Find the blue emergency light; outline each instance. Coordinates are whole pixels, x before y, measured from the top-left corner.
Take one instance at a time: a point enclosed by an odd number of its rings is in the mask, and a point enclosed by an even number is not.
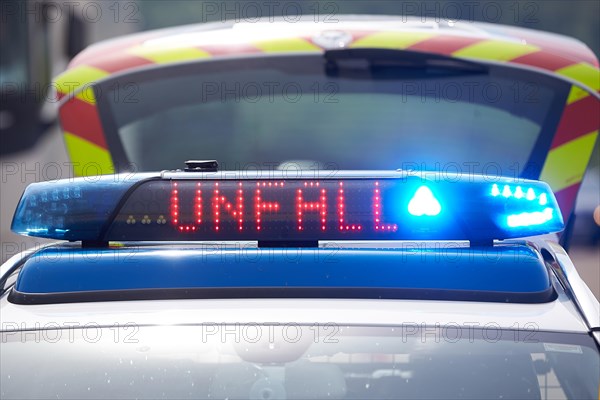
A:
[[[480,242],[537,235],[561,231],[564,227],[561,214],[551,189],[544,182],[468,175],[438,176],[433,174],[420,176],[403,172],[367,173],[346,172],[322,179],[289,178],[283,173],[270,172],[266,178],[259,171],[243,178],[220,177],[218,173],[183,173],[141,174],[134,177],[119,175],[74,179],[32,184],[26,190],[19,204],[12,223],[12,230],[20,234],[60,240],[97,242],[118,241],[210,241],[252,240],[274,243],[312,242],[322,240],[466,240]]]

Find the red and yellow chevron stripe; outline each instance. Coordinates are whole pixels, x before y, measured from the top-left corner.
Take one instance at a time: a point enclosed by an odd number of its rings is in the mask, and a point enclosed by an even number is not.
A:
[[[253,41],[251,37],[246,41],[228,44],[193,46],[163,45],[148,45],[142,41],[148,36],[115,45],[114,53],[104,48],[102,57],[79,57],[75,59],[70,69],[56,79],[59,95],[65,97],[59,113],[69,154],[77,175],[95,172],[95,168],[85,168],[90,162],[99,165],[103,174],[114,173],[114,168],[96,107],[93,89],[94,83],[117,72],[121,72],[151,65],[176,63],[239,54],[295,52],[320,52],[325,51],[311,39],[315,32],[310,34]],[[437,31],[348,30],[353,39],[349,46],[353,48],[386,48],[428,52],[466,59],[512,63],[544,69],[572,79],[596,91],[600,91],[600,72],[597,61],[592,53],[574,49],[568,51],[555,45],[549,40],[541,41],[538,36],[521,40],[451,35]],[[567,211],[572,209],[576,194],[591,155],[600,127],[600,102],[584,90],[572,85],[552,147],[545,161],[540,179],[547,181],[555,191],[562,209]]]

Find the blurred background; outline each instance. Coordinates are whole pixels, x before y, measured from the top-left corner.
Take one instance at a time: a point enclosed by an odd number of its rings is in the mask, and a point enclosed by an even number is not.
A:
[[[0,262],[40,242],[12,234],[9,229],[12,215],[23,190],[31,182],[72,177],[57,121],[57,100],[51,84],[52,78],[64,70],[71,58],[88,45],[103,40],[140,31],[192,23],[225,21],[254,22],[260,17],[281,17],[294,22],[298,16],[313,16],[315,21],[335,21],[336,15],[358,13],[416,16],[434,21],[458,19],[512,25],[569,35],[582,41],[594,51],[597,57],[600,53],[600,0],[451,1],[357,0],[342,1],[320,0],[273,1],[131,0],[64,1],[28,0],[1,0],[0,5],[0,150],[1,177],[0,188]],[[578,198],[574,231],[570,246],[570,252],[580,272],[596,296],[600,298],[600,160],[597,144]]]

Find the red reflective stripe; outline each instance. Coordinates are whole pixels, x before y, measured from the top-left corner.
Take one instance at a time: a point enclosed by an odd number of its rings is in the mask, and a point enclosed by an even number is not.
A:
[[[540,47],[544,51],[553,54],[559,54],[563,57],[571,59],[571,64],[585,62],[597,66],[598,62],[594,53],[582,43],[568,41],[560,37],[556,38],[554,35],[543,32],[532,32],[518,28],[506,27],[506,34],[513,35],[518,38],[524,40],[529,44]]]
[[[600,102],[592,96],[589,96],[569,105],[565,108],[552,143],[551,148],[555,148],[581,136],[597,130],[600,126]]]
[[[581,182],[578,182],[559,191],[554,194],[556,198],[562,213],[563,219],[566,222],[570,216],[570,213],[574,208],[576,198]]]
[[[443,36],[437,36],[422,41],[408,47],[407,50],[411,50],[436,53],[448,55],[465,47],[466,47],[485,40],[478,38]]]
[[[63,130],[69,132],[94,144],[102,148],[106,149],[107,145],[105,140],[97,110],[94,106],[76,98],[72,98],[61,107],[59,112],[61,123]]]
[[[512,62],[537,67],[549,70],[554,71],[558,69],[566,67],[574,64],[573,60],[572,60],[543,51],[538,51],[538,52],[527,54],[516,58],[510,61]]]
[[[102,57],[95,60],[88,65],[105,71],[109,73],[114,73],[119,71],[153,64],[152,62],[144,58],[128,54],[121,53],[114,56]]]
[[[146,40],[158,36],[156,32],[150,32],[142,34],[135,34],[132,38],[125,37],[90,47],[86,49],[75,57],[69,64],[68,70],[80,65],[91,65],[98,60],[110,55],[120,57],[130,49],[144,42]]]
[[[579,63],[584,62],[594,66],[598,67],[598,61],[594,54],[586,47],[582,48],[570,48],[563,45],[560,49],[556,49],[556,45],[553,46],[553,51],[558,52],[560,51],[561,55],[568,57],[572,59],[573,63]]]
[[[240,44],[224,46],[222,45],[204,45],[198,48],[203,51],[207,52],[214,56],[228,55],[237,54],[245,54],[262,53],[262,51],[256,47],[250,44],[246,44],[240,43]]]

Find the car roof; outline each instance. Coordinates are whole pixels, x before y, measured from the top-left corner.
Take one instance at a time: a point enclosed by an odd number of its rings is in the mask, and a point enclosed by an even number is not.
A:
[[[33,305],[21,305],[10,303],[5,295],[0,301],[0,321],[5,329],[17,329],[22,330],[67,327],[69,323],[79,326],[90,324],[97,326],[110,326],[114,324],[165,325],[258,323],[324,325],[328,323],[338,325],[385,326],[416,325],[439,326],[457,325],[463,327],[498,329],[529,329],[565,332],[589,332],[572,302],[562,293],[554,302],[538,304],[515,304],[472,302],[415,300],[335,299],[245,299],[164,300]]]
[[[79,250],[73,245],[37,251],[20,273],[16,287],[30,287],[36,291],[31,297],[48,295],[53,290],[67,292],[72,291],[76,295],[68,302],[59,301],[40,304],[14,302],[14,289],[0,297],[0,321],[5,329],[22,330],[67,328],[68,324],[106,326],[114,324],[161,325],[260,323],[275,323],[397,326],[402,325],[454,326],[493,329],[528,329],[567,332],[589,332],[588,324],[596,325],[598,321],[586,321],[573,300],[553,275],[539,275],[540,267],[545,270],[544,263],[531,262],[540,254],[531,244],[512,246],[507,259],[492,258],[493,248],[485,248],[480,257],[465,247],[473,261],[452,262],[453,257],[443,259],[431,258],[429,264],[417,261],[422,256],[413,249],[371,249],[397,263],[399,272],[395,279],[416,287],[417,297],[381,298],[377,296],[354,296],[351,288],[340,298],[324,298],[331,288],[324,286],[319,289],[322,295],[273,297],[257,296],[247,287],[257,274],[278,275],[271,279],[293,279],[277,273],[276,268],[288,268],[295,274],[301,273],[310,263],[316,268],[327,269],[332,274],[347,270],[340,280],[356,285],[356,281],[369,276],[379,263],[368,266],[350,264],[351,257],[365,256],[365,249],[347,249],[347,258],[333,268],[309,255],[303,258],[307,265],[297,262],[286,265],[235,260],[243,252],[238,249],[223,253],[204,250],[204,256],[213,259],[208,268],[222,271],[210,272],[208,281],[229,285],[240,292],[234,296],[212,296],[213,292],[203,298],[177,298],[155,292],[154,298],[120,301],[88,298],[86,293],[92,286],[114,288],[114,283],[127,286],[138,280],[146,282],[165,274],[195,275],[201,263],[196,250],[178,257],[185,245],[154,245],[145,250],[134,243],[129,248],[137,250],[111,267],[115,252],[104,259],[96,249]],[[502,287],[539,297],[539,283],[548,278],[553,298],[544,297],[530,302],[505,302],[486,298],[483,286],[489,291]],[[473,301],[465,301],[465,297],[436,298],[429,289],[419,288],[419,280],[428,278],[434,283],[452,289],[469,284],[472,294],[484,294]],[[153,277],[146,278],[134,273],[136,256],[143,261],[144,271]],[[77,270],[77,279],[68,279],[69,274]],[[387,265],[384,276],[388,276],[393,265]],[[120,277],[114,266],[123,269]],[[169,265],[166,258],[171,258],[175,264]],[[224,256],[230,262],[218,262]],[[408,256],[406,264],[398,261]],[[320,274],[312,272],[307,279]],[[165,267],[161,273],[159,264]],[[409,269],[415,269],[410,277]]]

